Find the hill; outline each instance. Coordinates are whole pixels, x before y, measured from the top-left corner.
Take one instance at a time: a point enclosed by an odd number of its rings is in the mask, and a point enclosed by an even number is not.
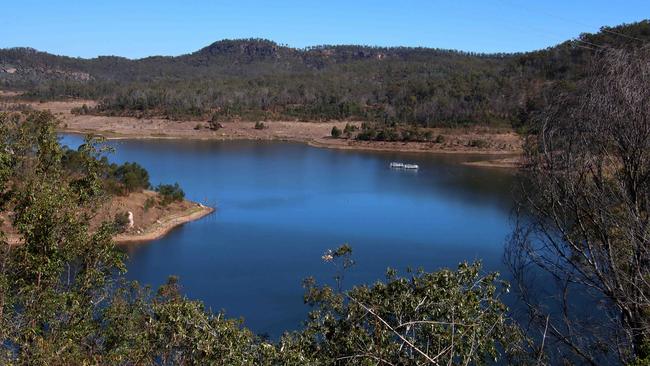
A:
[[[475,124],[519,127],[525,124],[531,113],[542,106],[548,94],[575,87],[601,49],[643,47],[650,39],[650,21],[603,28],[596,34],[586,34],[545,50],[516,54],[480,54],[449,50],[401,47],[335,46],[327,45],[298,49],[287,47],[264,39],[222,40],[192,53],[175,57],[155,56],[134,60],[113,56],[85,59],[54,55],[27,48],[0,49],[0,88],[7,90],[26,90],[29,97],[41,99],[80,98],[99,100],[98,107],[82,113],[143,117],[160,116],[172,119],[255,120],[355,120],[388,123],[407,123],[433,127]]]

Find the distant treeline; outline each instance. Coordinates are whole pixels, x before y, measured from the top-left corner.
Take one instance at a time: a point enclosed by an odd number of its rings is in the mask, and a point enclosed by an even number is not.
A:
[[[354,46],[321,46],[304,49],[294,49],[258,39],[220,41],[191,54],[174,57],[151,57],[135,60],[111,56],[86,59],[57,56],[25,48],[4,49],[0,51],[0,88],[28,90],[28,96],[39,99],[55,99],[65,97],[97,99],[99,106],[76,111],[82,113],[141,117],[162,116],[172,119],[249,120],[300,120],[304,121],[357,120],[391,124],[404,123],[430,127],[480,124],[519,127],[527,125],[530,115],[546,105],[549,95],[578,88],[577,81],[583,77],[601,50],[607,48],[638,48],[650,41],[650,22],[646,21],[611,28],[605,27],[597,34],[583,34],[578,38],[544,50],[518,54],[482,54],[423,48],[389,48]],[[1,71],[11,69],[12,73]]]

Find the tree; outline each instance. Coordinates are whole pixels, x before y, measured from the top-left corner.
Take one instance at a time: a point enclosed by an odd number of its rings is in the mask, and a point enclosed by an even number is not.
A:
[[[148,171],[135,162],[126,162],[116,168],[114,175],[123,187],[125,193],[130,193],[147,189],[151,186],[150,184]]]
[[[536,119],[538,123],[527,144],[524,192],[521,208],[522,213],[507,255],[518,282],[522,298],[530,310],[531,317],[546,341],[546,351],[557,351],[570,362],[603,363],[617,359],[623,362],[650,357],[647,352],[650,332],[650,210],[650,49],[646,47],[635,51],[609,50],[604,53],[578,93],[562,95]],[[535,275],[554,279],[555,286],[550,287],[547,281],[533,281]],[[538,288],[541,282],[550,288]]]
[[[175,185],[167,184],[162,184],[157,186],[156,189],[160,196],[161,197],[160,202],[161,205],[166,206],[173,202],[180,201],[184,199],[185,195],[184,191],[180,187],[178,183],[173,184]]]
[[[96,151],[92,143],[86,143],[80,153],[88,157],[84,175],[72,178],[67,175],[62,166],[63,151],[58,142],[53,116],[45,112],[34,112],[25,117],[16,115],[2,121],[6,134],[1,137],[13,153],[11,199],[9,203],[14,212],[12,224],[24,241],[20,246],[9,248],[5,243],[0,252],[0,284],[12,284],[1,288],[0,299],[1,329],[4,364],[75,364],[92,362],[96,340],[102,331],[94,315],[107,295],[113,273],[123,269],[120,254],[114,250],[109,225],[103,225],[94,233],[87,232],[88,220],[93,214],[101,194],[99,177],[92,162]]]

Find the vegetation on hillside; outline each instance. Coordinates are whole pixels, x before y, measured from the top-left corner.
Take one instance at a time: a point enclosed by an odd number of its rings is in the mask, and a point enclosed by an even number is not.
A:
[[[599,51],[604,48],[637,48],[650,40],[650,21],[644,21],[611,28],[605,27],[597,34],[582,34],[578,39],[544,50],[519,54],[479,54],[446,50],[401,47],[391,48],[355,46],[321,46],[304,49],[293,49],[258,39],[220,41],[193,53],[176,57],[152,57],[136,60],[114,57],[100,57],[89,60],[52,55],[29,49],[0,49],[0,64],[18,69],[14,74],[0,73],[0,88],[26,89],[31,97],[41,99],[68,97],[95,99],[101,101],[96,108],[78,109],[78,113],[147,117],[156,115],[174,119],[212,120],[216,123],[236,119],[253,121],[268,120],[299,120],[303,121],[356,120],[389,124],[402,123],[433,127],[477,124],[522,127],[529,123],[531,115],[545,106],[552,95],[576,88],[576,82],[585,75]]]

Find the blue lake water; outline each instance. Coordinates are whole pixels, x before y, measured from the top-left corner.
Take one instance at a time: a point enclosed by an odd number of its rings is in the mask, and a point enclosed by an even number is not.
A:
[[[152,184],[179,182],[188,198],[218,208],[214,214],[176,229],[160,240],[126,247],[129,254],[127,277],[154,286],[164,283],[168,275],[178,275],[187,297],[201,300],[215,311],[224,309],[229,317],[244,317],[246,326],[257,332],[277,336],[284,331],[298,328],[309,309],[302,301],[301,279],[311,276],[322,282],[332,283],[334,269],[320,258],[326,250],[347,242],[352,246],[357,264],[346,274],[345,286],[382,280],[387,266],[402,271],[409,267],[430,270],[456,266],[460,261],[482,259],[486,270],[504,270],[502,262],[504,242],[512,229],[511,219],[513,175],[507,171],[464,166],[459,161],[477,158],[418,154],[362,152],[319,149],[296,143],[234,141],[230,142],[149,140],[113,140],[108,143],[116,150],[109,158],[114,162],[137,161],[149,171]],[[420,164],[417,172],[389,169],[390,161],[402,161]],[[74,148],[82,141],[79,136],[65,135],[62,142]]]

